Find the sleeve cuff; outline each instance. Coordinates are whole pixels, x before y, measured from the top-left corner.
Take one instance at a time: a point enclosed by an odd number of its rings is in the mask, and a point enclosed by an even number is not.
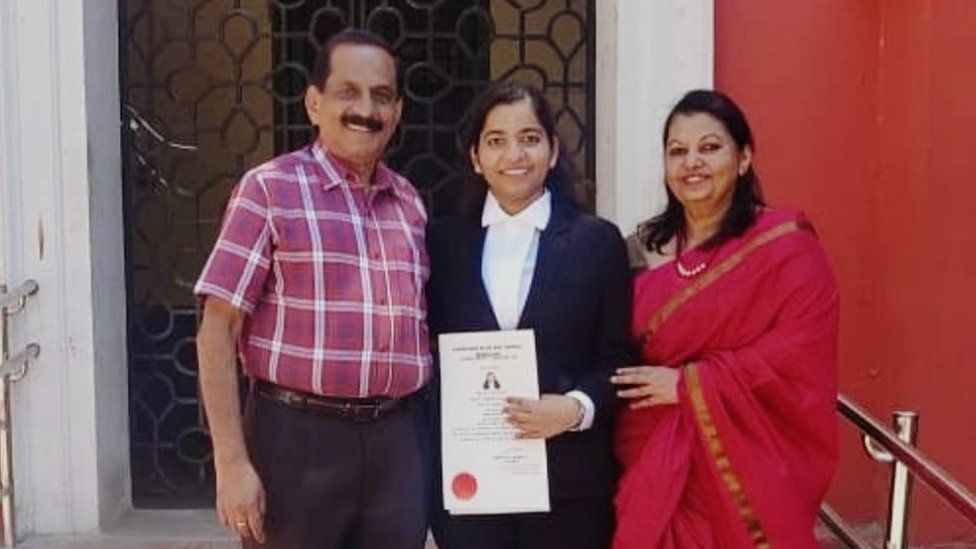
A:
[[[593,424],[595,416],[595,407],[591,398],[585,393],[579,390],[571,390],[564,395],[574,399],[583,407],[583,416],[578,426],[571,431],[584,431],[590,429]]]

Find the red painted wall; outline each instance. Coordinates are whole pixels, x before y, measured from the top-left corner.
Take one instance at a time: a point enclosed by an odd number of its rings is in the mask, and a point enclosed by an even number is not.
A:
[[[976,61],[976,3],[969,0],[789,0],[716,0],[715,5],[715,86],[730,93],[744,108],[758,137],[757,160],[766,193],[773,203],[809,212],[833,261],[842,290],[841,389],[887,422],[893,409],[909,408],[920,412],[920,447],[972,490],[976,491],[976,300]],[[884,520],[888,471],[864,458],[852,431],[844,430],[841,467],[829,500],[856,520]],[[916,501],[916,540],[976,539],[974,532],[919,486]]]

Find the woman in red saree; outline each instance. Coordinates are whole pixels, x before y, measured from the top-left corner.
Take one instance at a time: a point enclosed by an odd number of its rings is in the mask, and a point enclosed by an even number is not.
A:
[[[834,471],[837,452],[835,414],[837,356],[838,292],[832,271],[811,227],[801,215],[765,208],[751,163],[753,147],[751,133],[743,114],[728,97],[712,91],[693,91],[676,105],[665,126],[665,171],[669,200],[668,211],[643,225],[638,237],[648,266],[635,279],[633,330],[645,365],[620,369],[612,379],[626,405],[618,418],[615,447],[624,469],[615,501],[618,524],[613,546],[618,549],[659,548],[817,547],[813,532],[817,511]]]

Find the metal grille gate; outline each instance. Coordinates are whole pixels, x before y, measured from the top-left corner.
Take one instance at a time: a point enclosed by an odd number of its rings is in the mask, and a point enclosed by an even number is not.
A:
[[[435,217],[452,209],[460,191],[453,132],[472,97],[490,80],[514,78],[542,86],[556,109],[560,131],[582,181],[577,193],[591,210],[594,197],[593,118],[594,0],[119,0],[127,279],[131,451],[134,505],[141,507],[194,507],[212,504],[213,475],[211,450],[197,393],[195,343],[198,309],[190,291],[213,242],[230,188],[247,168],[306,143],[310,135],[301,100],[308,81],[308,67],[319,45],[344,26],[367,28],[390,40],[403,63],[405,105],[402,123],[388,154],[388,162],[417,186]]]

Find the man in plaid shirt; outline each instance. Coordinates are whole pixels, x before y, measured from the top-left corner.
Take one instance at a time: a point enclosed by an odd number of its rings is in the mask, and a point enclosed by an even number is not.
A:
[[[418,395],[432,375],[423,289],[429,273],[424,243],[425,209],[410,183],[379,161],[400,118],[402,106],[398,68],[389,45],[364,31],[344,31],[331,39],[319,54],[305,98],[307,113],[319,132],[316,141],[305,149],[280,156],[248,172],[235,187],[226,210],[221,232],[194,290],[206,303],[197,342],[202,393],[212,435],[217,479],[217,512],[222,522],[242,537],[245,547],[418,548],[423,546],[426,527],[423,401]],[[235,358],[239,358],[252,385],[242,422]]]

